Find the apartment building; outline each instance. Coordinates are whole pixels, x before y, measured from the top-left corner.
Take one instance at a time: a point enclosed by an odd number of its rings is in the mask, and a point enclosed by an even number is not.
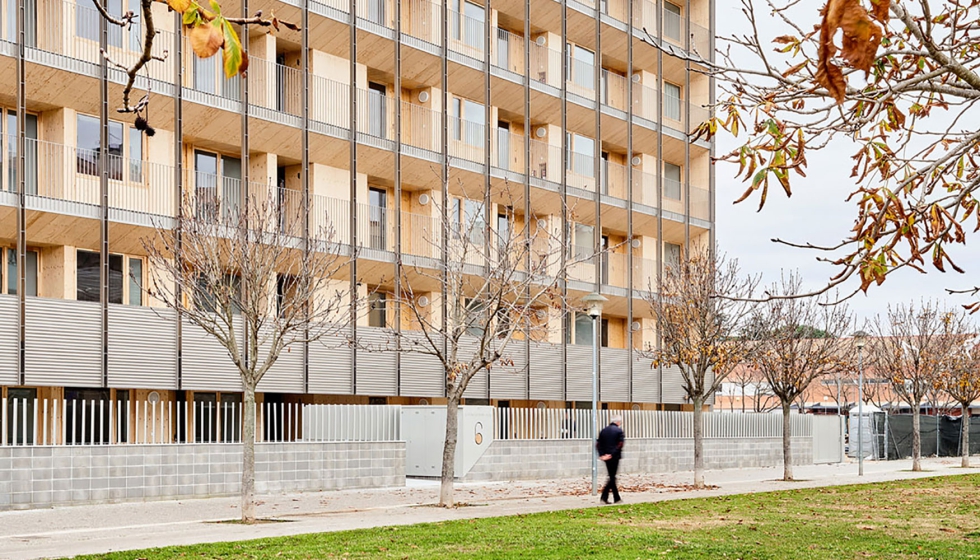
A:
[[[572,301],[595,290],[609,298],[601,324],[600,400],[610,408],[680,408],[685,404],[677,371],[655,369],[636,350],[656,342],[643,292],[655,288],[662,264],[682,257],[692,246],[714,242],[712,144],[690,141],[686,133],[708,116],[712,85],[702,71],[713,50],[713,0],[247,0],[248,13],[262,10],[303,26],[301,31],[253,28],[243,35],[251,59],[247,77],[224,78],[219,57],[197,59],[164,4],[155,3],[156,56],[136,82],[138,97],[150,90],[149,120],[157,132],[150,137],[135,128],[130,115],[116,113],[126,76],[100,57],[99,17],[91,0],[0,0],[0,379],[3,401],[42,399],[90,402],[240,403],[240,378],[222,348],[199,329],[158,304],[144,291],[147,267],[140,239],[173,221],[179,201],[194,196],[234,202],[249,188],[275,187],[283,198],[310,196],[312,221],[333,223],[340,243],[361,247],[356,270],[364,291],[374,289],[373,310],[350,327],[368,341],[392,325],[380,287],[398,260],[441,257],[422,237],[441,221],[436,208],[444,187],[462,203],[489,184],[495,192],[512,192],[524,207],[491,201],[498,228],[533,219],[561,223],[572,248],[612,247],[610,254],[571,270],[565,286]],[[258,387],[265,403],[438,403],[444,392],[441,369],[426,357],[313,346],[285,354]],[[591,399],[591,320],[573,313],[548,341],[520,341],[513,368],[482,375],[471,384],[465,402],[515,406],[571,407]],[[106,42],[110,58],[124,64],[136,59],[143,31],[139,23],[127,30],[109,26]],[[136,0],[109,0],[111,14],[140,9]],[[245,6],[225,0],[223,13],[238,16]],[[100,158],[107,158],[108,181],[99,176]],[[24,5],[23,32],[18,34],[17,8]]]

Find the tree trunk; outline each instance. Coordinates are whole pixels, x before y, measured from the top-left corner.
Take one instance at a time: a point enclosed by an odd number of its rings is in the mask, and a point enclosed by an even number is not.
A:
[[[255,465],[256,413],[254,388],[246,387],[244,392],[243,415],[243,457],[241,487],[241,502],[242,522],[248,524],[254,523],[256,519],[255,488]]]
[[[912,408],[912,416],[913,421],[912,432],[912,458],[913,460],[912,471],[919,472],[922,470],[921,463],[921,445],[920,422],[920,407],[917,402]]]
[[[964,468],[970,468],[970,462],[969,434],[970,430],[970,411],[968,403],[966,404],[961,404],[961,458],[962,456],[961,465]]]
[[[694,450],[694,485],[697,489],[705,487],[704,474],[703,441],[703,425],[702,398],[692,399],[694,408],[693,411],[693,428]]]
[[[447,401],[446,409],[447,413],[445,438],[442,465],[440,495],[439,505],[446,507],[454,507],[454,477],[455,453],[457,441],[458,423],[459,397],[450,396]]]
[[[794,481],[791,450],[791,418],[790,414],[791,406],[789,402],[782,402],[783,421],[782,438],[784,472],[783,481]]]

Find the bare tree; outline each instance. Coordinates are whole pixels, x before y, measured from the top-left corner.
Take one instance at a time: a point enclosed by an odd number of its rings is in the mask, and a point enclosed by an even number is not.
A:
[[[838,370],[848,362],[849,345],[838,336],[846,331],[853,320],[845,304],[830,305],[827,296],[806,298],[784,297],[771,300],[757,307],[754,313],[759,323],[768,325],[768,334],[757,342],[751,361],[762,374],[780,402],[783,418],[782,438],[784,471],[783,480],[794,480],[791,447],[791,405],[806,394],[812,383]],[[769,292],[783,296],[796,296],[802,293],[802,278],[796,272],[783,277],[780,284],[773,287]],[[814,337],[814,332],[820,332],[826,336]]]
[[[693,406],[694,454],[694,485],[704,487],[703,428],[703,407],[737,366],[749,356],[751,341],[738,335],[755,304],[750,301],[758,282],[757,278],[741,276],[737,261],[715,256],[710,247],[696,250],[679,264],[666,267],[659,290],[655,291],[652,286],[645,297],[656,319],[660,345],[645,349],[654,367],[677,366],[681,372],[683,390]]]
[[[578,265],[587,266],[596,262],[598,253],[589,250],[584,254],[564,246],[560,222],[553,228],[546,219],[513,214],[514,205],[506,186],[496,196],[498,208],[505,209],[506,226],[499,220],[494,228],[489,225],[489,202],[480,191],[478,199],[467,198],[465,185],[461,181],[456,188],[464,196],[450,199],[448,208],[435,204],[441,231],[428,231],[422,241],[435,253],[446,251],[445,267],[402,263],[400,277],[401,293],[392,294],[392,300],[407,316],[407,330],[389,330],[402,352],[425,354],[436,358],[443,367],[447,414],[441,473],[440,506],[454,507],[454,472],[460,402],[470,383],[477,374],[497,368],[513,367],[512,342],[521,339],[543,340],[552,331],[558,331],[568,308],[562,288],[568,270]],[[386,352],[390,347],[373,349]]]
[[[254,450],[256,422],[255,399],[256,387],[284,350],[340,333],[350,318],[349,282],[335,280],[354,256],[332,242],[333,232],[328,224],[307,230],[308,203],[282,204],[274,186],[267,191],[246,193],[242,205],[221,203],[213,192],[202,189],[187,197],[173,227],[157,226],[153,235],[141,240],[147,256],[150,279],[149,295],[202,329],[223,346],[240,374],[244,395],[243,428],[242,520],[247,523],[255,522]]]
[[[945,359],[956,343],[965,333],[967,323],[964,314],[942,308],[936,302],[926,301],[917,306],[913,304],[889,306],[886,321],[876,320],[873,329],[875,337],[871,351],[871,362],[880,375],[887,376],[896,395],[909,405],[913,416],[912,439],[913,471],[921,471],[921,459],[920,410],[923,400],[940,381]]]
[[[972,402],[980,398],[980,343],[976,335],[966,335],[960,342],[953,347],[947,357],[939,386],[954,400],[960,405],[961,413],[961,466],[967,469],[970,465],[970,449],[969,445],[970,421],[970,406]]]

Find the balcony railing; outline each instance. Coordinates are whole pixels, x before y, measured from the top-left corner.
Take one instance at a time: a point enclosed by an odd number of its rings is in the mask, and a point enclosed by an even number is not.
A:
[[[450,50],[477,60],[483,60],[485,49],[485,21],[453,10],[448,10],[450,41]]]
[[[495,31],[496,40],[492,46],[491,57],[492,65],[502,69],[522,75],[524,74],[524,37],[509,32],[503,29],[497,28]]]
[[[293,68],[274,62],[255,57],[250,57],[248,73],[249,93],[249,104],[298,116],[302,115],[302,69]],[[336,98],[330,98],[334,103]]]
[[[26,138],[25,142],[26,164],[26,194],[43,198],[96,206],[100,205],[100,152]],[[127,158],[117,154],[108,154],[106,162],[109,177],[108,204],[110,208],[160,216],[175,216],[174,170],[172,166],[136,159]],[[16,191],[16,167],[9,164],[0,178],[1,190]],[[13,136],[2,137],[3,151],[10,154],[9,148],[17,139]]]

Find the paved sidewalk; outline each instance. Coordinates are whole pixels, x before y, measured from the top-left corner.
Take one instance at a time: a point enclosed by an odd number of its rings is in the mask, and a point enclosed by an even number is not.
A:
[[[457,519],[474,518],[598,506],[597,500],[589,494],[590,480],[576,479],[527,482],[457,484],[457,500],[474,506],[451,510],[416,506],[438,503],[438,484],[434,481],[412,480],[403,488],[260,496],[259,516],[291,521],[250,526],[212,523],[239,517],[238,498],[228,498],[112,504],[22,511],[0,512],[0,558],[13,559],[68,556],[173,545],[225,541]],[[776,480],[782,473],[781,468],[708,471],[705,482],[718,488],[693,492],[686,488],[692,478],[691,472],[623,476],[622,486],[634,489],[623,494],[627,503],[633,503],[756,492],[980,472],[978,468],[966,470],[958,468],[959,458],[923,459],[924,473],[909,473],[910,461],[865,462],[865,477],[858,478],[856,463],[795,467],[795,476],[803,481],[789,483]]]

